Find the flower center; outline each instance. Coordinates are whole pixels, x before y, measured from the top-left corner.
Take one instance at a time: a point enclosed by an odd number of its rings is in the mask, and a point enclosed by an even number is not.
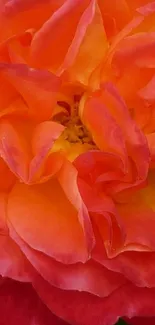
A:
[[[74,95],[74,100],[72,105],[70,105],[66,102],[60,101],[57,102],[58,106],[62,108],[62,111],[56,115],[55,114],[54,120],[59,123],[60,123],[65,126],[65,130],[64,131],[59,138],[55,143],[54,147],[54,151],[63,151],[67,157],[68,159],[73,160],[80,154],[89,150],[96,149],[96,146],[93,141],[92,137],[90,133],[82,122],[79,115],[79,103],[81,98],[82,97],[78,95]]]

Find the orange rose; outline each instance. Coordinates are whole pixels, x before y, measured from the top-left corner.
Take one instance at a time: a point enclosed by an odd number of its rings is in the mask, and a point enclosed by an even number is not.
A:
[[[38,325],[50,324],[59,325],[113,325],[121,316],[129,322],[139,321],[139,316],[147,325],[149,317],[155,317],[154,301],[155,295],[155,206],[154,202],[155,180],[154,168],[155,164],[154,74],[155,28],[155,3],[144,0],[123,0],[111,2],[106,0],[2,0],[0,6],[0,175],[0,253],[1,297],[5,296],[7,304],[1,303],[2,325],[13,325],[20,320],[21,325],[30,325],[34,322]]]

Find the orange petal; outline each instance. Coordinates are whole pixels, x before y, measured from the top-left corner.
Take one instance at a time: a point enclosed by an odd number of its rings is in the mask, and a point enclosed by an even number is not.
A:
[[[37,186],[29,186],[22,184],[16,184],[10,194],[8,202],[8,218],[18,235],[28,243],[31,247],[43,252],[59,261],[66,263],[71,263],[80,261],[85,262],[88,257],[88,253],[85,241],[85,235],[79,220],[78,213],[79,213],[70,201],[56,179],[53,178],[50,182]],[[70,190],[73,191],[74,182]],[[69,174],[67,178],[71,178]]]
[[[127,161],[127,156],[123,134],[121,129],[113,117],[110,113],[108,109],[100,99],[100,98],[94,95],[86,100],[82,113],[82,118],[83,122],[91,133],[94,141],[100,150],[109,152],[117,154],[121,157],[126,167]]]
[[[52,71],[56,71],[60,67],[63,62],[69,48],[73,40],[80,18],[84,12],[91,0],[74,0],[74,2],[71,0],[64,1],[64,5],[60,8],[52,15],[35,35],[32,42],[31,53],[31,60],[32,64],[39,66],[46,67],[50,67]],[[60,38],[61,40],[61,49],[60,46]],[[45,44],[43,49],[42,44]]]
[[[87,85],[89,77],[92,72],[101,61],[106,53],[108,46],[102,20],[101,14],[96,2],[92,0],[80,19],[74,38],[70,46],[64,61],[58,72],[60,73],[67,69],[66,75],[64,73],[64,77],[68,78],[73,81],[78,81]],[[98,48],[94,55],[92,55],[94,48]]]
[[[29,109],[28,112],[29,115],[37,120],[45,120],[51,118],[56,101],[56,96],[59,89],[60,83],[59,79],[51,73],[47,71],[43,71],[30,68],[23,64],[6,64],[0,63],[0,74],[13,85],[18,93],[23,99],[26,103]]]
[[[27,149],[27,146],[24,139],[19,137],[19,135],[14,126],[9,121],[5,120],[1,120],[0,125],[0,152],[1,156],[14,174],[24,180],[27,180],[28,176],[29,157],[29,153]]]
[[[1,157],[0,159],[0,191],[4,192],[8,192],[11,188],[15,182],[16,181],[16,177],[15,176],[8,167],[4,160]]]
[[[136,166],[137,171],[139,180],[145,180],[147,175],[150,158],[150,155],[146,139],[144,135],[131,118],[126,105],[124,101],[119,94],[116,88],[110,83],[106,83],[108,84],[104,84],[105,90],[102,94],[102,100],[108,107],[109,111],[120,127],[123,133],[126,144],[128,155],[134,162]]]
[[[23,33],[24,34],[14,36],[9,39],[6,41],[6,45],[11,63],[24,64],[28,63],[29,57],[30,47],[34,32],[34,30],[28,30]]]
[[[25,124],[25,119],[17,119],[19,120],[9,118],[9,120],[1,120],[0,125],[0,149],[1,155],[13,173],[23,181],[23,182],[28,183],[41,180],[39,178],[50,176],[58,171],[62,164],[63,160],[60,154],[53,154],[49,155],[54,142],[60,135],[64,128],[60,124],[50,121],[43,122],[37,125],[29,121]]]
[[[82,227],[84,236],[85,236],[86,245],[89,253],[90,253],[94,245],[94,236],[92,226],[90,222],[90,221],[87,209],[81,197],[78,187],[77,179],[78,175],[78,173],[75,167],[67,160],[66,160],[63,165],[58,174],[58,179],[61,186],[63,190],[66,194],[68,198],[68,199],[78,212],[78,215],[79,221]]]
[[[105,194],[100,193],[95,187],[93,188],[89,186],[83,180],[79,179],[78,183],[80,192],[89,212],[90,212],[92,221],[97,227],[105,247],[108,256],[112,256],[123,245],[125,237],[125,233],[123,227],[123,223],[119,215],[111,198]]]
[[[155,49],[155,32],[140,32],[142,33],[137,33],[134,35],[126,37],[119,45],[114,55],[112,60],[112,64],[117,66],[117,69],[123,70],[125,68],[129,68],[130,65],[134,64],[142,68],[154,68],[155,66],[155,61],[154,57]]]
[[[113,5],[107,0],[104,1],[100,0],[98,1],[103,17],[103,21],[105,25],[105,20],[107,16],[113,18],[115,23],[115,29],[113,33],[110,25],[107,26],[108,28],[106,29],[106,24],[105,27],[107,35],[111,37],[114,36],[115,36],[116,32],[118,33],[118,31],[122,29],[128,22],[131,17],[131,15],[128,4],[126,0],[115,0],[113,1]],[[110,29],[110,33],[109,31]]]
[[[41,0],[14,0],[10,1],[5,1],[4,4],[1,4],[1,22],[0,39],[5,40],[14,35],[19,34],[30,28],[39,29],[42,25],[53,13],[56,10],[63,4],[65,0],[59,0],[55,1],[45,0],[47,1]],[[33,18],[36,17],[36,19]]]
[[[155,188],[154,186],[155,182],[154,170],[149,175],[148,181],[148,185],[143,189],[131,194],[127,193],[127,195],[122,195],[122,200],[124,196],[123,204],[120,202],[118,197],[118,204],[116,205],[121,218],[123,222],[126,234],[126,240],[125,245],[135,245],[134,246],[134,250],[155,250],[155,207],[154,200]],[[131,247],[129,246],[129,251]],[[117,201],[117,195],[116,198]]]
[[[151,133],[146,135],[150,151],[151,157],[151,167],[154,167],[155,165],[155,133]]]
[[[49,167],[49,172],[50,176],[58,171],[62,165],[63,161],[62,157],[58,154],[57,155],[53,153],[53,154],[49,155],[52,147],[55,141],[60,135],[63,132],[64,128],[63,126],[57,123],[51,121],[48,121],[38,124],[34,130],[32,137],[32,152],[34,156],[30,163],[29,172],[29,178],[28,182],[31,182],[33,178],[37,173],[45,161],[46,165],[46,166],[43,167],[47,170],[47,163]],[[41,170],[41,174],[45,172],[46,171]],[[48,176],[47,171],[46,173],[46,177]],[[42,176],[44,175],[39,175]]]

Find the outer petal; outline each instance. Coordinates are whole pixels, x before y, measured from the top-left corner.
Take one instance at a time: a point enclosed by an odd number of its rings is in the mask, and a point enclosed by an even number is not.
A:
[[[134,317],[136,318],[130,319],[125,318],[125,322],[126,320],[127,324],[132,325],[154,325],[155,323],[155,318],[153,317],[149,317],[147,318],[143,317],[145,318],[138,317]]]
[[[60,317],[68,321],[69,323],[78,325],[92,325],[96,324],[101,325],[112,325],[116,323],[119,317],[126,316],[130,318],[137,316],[142,316],[146,317],[154,315],[154,305],[155,289],[137,288],[130,284],[125,285],[120,288],[114,292],[107,298],[99,298],[89,294],[83,292],[67,291],[60,290],[55,288],[51,286],[46,282],[39,278],[38,281],[34,283],[34,285],[39,295],[53,312]]]
[[[92,245],[92,233],[89,232],[91,228],[89,219],[87,220],[86,212],[82,211],[82,202],[79,208],[68,200],[68,193],[64,192],[57,180],[53,178],[50,182],[37,186],[29,186],[22,184],[18,184],[15,186],[10,194],[8,202],[8,218],[15,230],[31,247],[43,252],[48,255],[64,263],[72,263],[80,261],[85,262],[88,258],[88,251]],[[75,193],[74,199],[77,195],[77,204],[79,204],[78,193]],[[69,189],[73,191],[74,186],[74,178],[73,180],[72,187]],[[68,174],[69,183],[71,184],[70,175]],[[85,225],[85,229],[82,225],[82,221]],[[80,216],[78,218],[78,212]],[[87,243],[87,242],[89,242],[89,247]]]
[[[6,213],[7,199],[7,195],[5,194],[0,193],[0,275],[7,277],[13,278],[13,279],[21,281],[30,281],[33,275],[34,275],[34,271],[33,268],[19,248],[15,242],[10,238],[9,233],[6,222]]]
[[[137,286],[150,288],[151,287],[155,287],[155,268],[154,264],[155,258],[155,253],[153,252],[138,252],[132,251],[128,252],[124,252],[115,257],[111,259],[107,259],[106,260],[102,253],[102,255],[96,254],[99,252],[97,251],[93,255],[95,260],[96,260],[102,264],[109,269],[114,271],[115,272],[119,272],[123,274],[126,278],[132,282]]]
[[[27,259],[16,244],[8,235],[0,234],[0,274],[4,277],[8,277],[13,279],[16,280],[24,282],[31,282],[32,278],[34,274],[35,273],[33,268]]]
[[[67,324],[52,314],[48,309],[41,301],[30,284],[25,284],[9,280],[10,279],[5,279],[1,281],[0,288],[0,309],[1,321],[0,319],[2,325],[13,325],[17,324],[28,325],[34,325],[32,324],[39,325],[63,325]]]
[[[117,274],[110,271],[94,261],[91,260],[85,263],[78,263],[71,265],[65,265],[56,261],[50,257],[35,250],[29,247],[17,234],[12,227],[10,227],[11,235],[18,244],[23,252],[34,267],[41,275],[42,277],[52,285],[61,289],[68,290],[73,290],[84,291],[89,292],[98,296],[103,297],[107,296],[113,292],[116,289],[126,282],[124,277],[118,273]],[[98,279],[98,281],[95,280]]]

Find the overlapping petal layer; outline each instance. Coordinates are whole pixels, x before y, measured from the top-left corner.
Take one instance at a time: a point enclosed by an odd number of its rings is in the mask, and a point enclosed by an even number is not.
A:
[[[0,258],[0,304],[0,324],[5,325],[19,323],[23,325],[59,325],[67,322],[71,325],[113,325],[121,316],[130,324],[154,322],[155,310],[154,306],[155,292],[155,202],[155,97],[154,93],[155,77],[155,2],[147,0],[114,0],[112,4],[107,0],[11,0],[1,0],[0,5]]]

